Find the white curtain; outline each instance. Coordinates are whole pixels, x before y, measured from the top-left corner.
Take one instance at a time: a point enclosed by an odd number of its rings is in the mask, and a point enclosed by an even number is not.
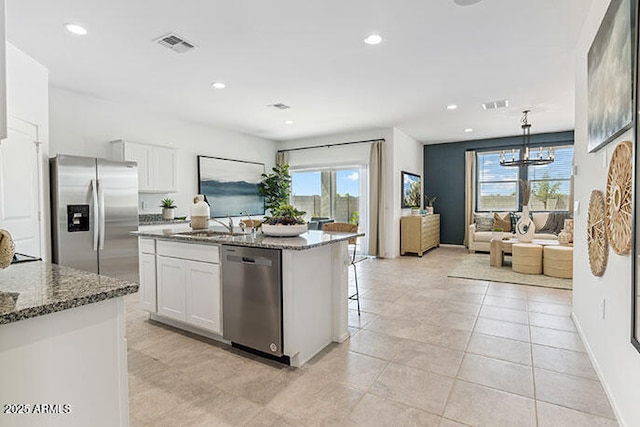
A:
[[[372,142],[371,146],[369,168],[369,180],[370,184],[369,207],[368,254],[374,256],[381,256],[384,245],[384,205],[385,201],[384,192],[385,185],[384,184],[385,162],[384,153],[384,140]]]
[[[289,156],[289,152],[287,151],[277,151],[276,154],[276,165],[281,166],[288,164]]]
[[[469,238],[468,234],[469,230],[469,225],[473,223],[474,219],[476,187],[476,151],[466,151],[465,154],[465,232],[464,243],[468,248],[468,242]]]

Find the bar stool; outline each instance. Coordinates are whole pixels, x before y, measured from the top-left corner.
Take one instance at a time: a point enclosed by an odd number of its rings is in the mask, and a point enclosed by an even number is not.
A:
[[[350,264],[353,266],[356,292],[348,297],[351,300],[357,301],[358,314],[360,317],[360,309],[359,294],[357,273],[356,264],[357,236],[348,240],[348,244],[353,246],[353,250]],[[358,233],[358,225],[356,224],[337,222],[332,222],[330,223],[325,223],[321,226],[323,231],[332,232],[345,232]]]

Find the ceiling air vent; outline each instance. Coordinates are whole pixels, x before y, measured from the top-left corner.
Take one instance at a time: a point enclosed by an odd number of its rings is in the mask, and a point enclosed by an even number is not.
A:
[[[275,108],[281,110],[285,110],[290,108],[289,106],[282,103],[274,103],[276,104],[271,104],[266,107],[270,107]]]
[[[183,53],[193,49],[196,46],[182,37],[177,35],[173,33],[168,34],[163,36],[156,39],[155,41],[161,45],[177,53]]]
[[[508,100],[504,99],[500,100],[487,102],[482,104],[482,108],[485,110],[498,109],[502,108],[506,108],[510,105],[509,104]]]

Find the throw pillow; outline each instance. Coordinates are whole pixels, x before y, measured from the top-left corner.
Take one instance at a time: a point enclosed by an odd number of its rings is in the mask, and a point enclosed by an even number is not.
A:
[[[498,213],[494,213],[494,218],[493,229],[498,228],[502,229],[503,232],[511,232],[512,229],[511,224],[511,220],[510,215],[511,214],[507,213],[503,216]]]
[[[475,213],[474,216],[474,221],[476,225],[476,231],[492,231],[493,227],[493,215],[489,213]]]
[[[571,214],[563,212],[551,212],[544,226],[540,230],[536,230],[536,233],[540,233],[559,234],[562,229],[564,225],[564,220],[570,218]]]

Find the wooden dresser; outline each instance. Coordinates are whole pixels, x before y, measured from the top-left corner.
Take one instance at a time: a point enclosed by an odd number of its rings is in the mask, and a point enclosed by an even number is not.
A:
[[[401,246],[400,250],[401,256],[408,252],[416,253],[421,257],[425,251],[440,245],[440,214],[431,214],[422,216],[414,215],[401,217],[400,225],[401,227]]]

